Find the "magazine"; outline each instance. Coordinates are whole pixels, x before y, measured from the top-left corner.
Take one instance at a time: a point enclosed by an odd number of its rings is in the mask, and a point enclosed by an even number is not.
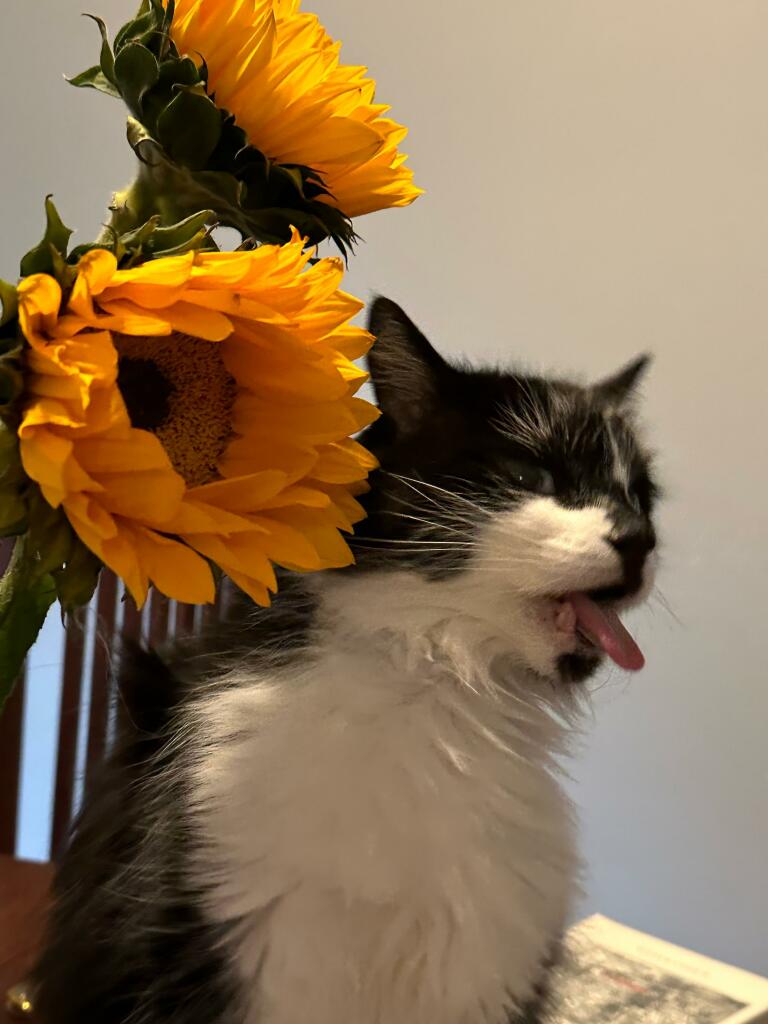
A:
[[[555,971],[554,987],[555,1009],[553,1024],[747,1024],[768,1023],[768,979],[716,961],[627,927],[601,915],[595,915],[570,928],[566,941],[563,962]]]

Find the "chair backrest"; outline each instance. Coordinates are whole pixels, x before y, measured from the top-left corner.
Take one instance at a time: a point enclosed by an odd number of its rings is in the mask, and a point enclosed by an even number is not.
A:
[[[154,590],[141,613],[112,573],[103,571],[88,612],[66,622],[61,673],[61,695],[52,806],[52,824],[49,857],[55,858],[67,835],[76,807],[78,794],[110,747],[120,707],[110,669],[112,657],[122,638],[142,639],[151,645],[160,645],[171,638],[192,635],[218,618],[221,603],[203,608],[172,602]],[[22,748],[25,725],[25,704],[30,692],[23,675],[0,717],[0,853],[14,854],[17,850]],[[49,614],[57,614],[55,607]]]

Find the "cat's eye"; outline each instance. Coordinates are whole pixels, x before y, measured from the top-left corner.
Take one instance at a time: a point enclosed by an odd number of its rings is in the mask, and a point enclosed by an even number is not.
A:
[[[556,490],[553,475],[546,469],[537,465],[518,460],[511,460],[506,465],[506,473],[514,488],[523,490],[542,495],[554,495]]]

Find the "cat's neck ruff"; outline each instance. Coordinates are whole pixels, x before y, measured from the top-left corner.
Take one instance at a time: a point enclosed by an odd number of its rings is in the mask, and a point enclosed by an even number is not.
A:
[[[195,801],[205,841],[207,884],[217,877],[208,907],[219,921],[243,923],[235,958],[241,978],[259,976],[264,1000],[251,1023],[294,1024],[309,1003],[318,1024],[352,1020],[367,1024],[464,1024],[499,1020],[530,996],[569,911],[577,868],[571,811],[557,779],[558,761],[568,733],[550,682],[535,686],[512,666],[509,640],[484,618],[456,608],[451,584],[435,586],[407,572],[313,581],[319,603],[308,654],[269,678],[239,674],[235,686],[198,706],[196,717],[208,752],[196,769]]]

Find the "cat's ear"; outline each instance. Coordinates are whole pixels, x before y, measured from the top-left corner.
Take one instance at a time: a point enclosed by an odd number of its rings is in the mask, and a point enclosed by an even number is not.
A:
[[[373,303],[369,315],[369,330],[376,340],[367,357],[371,378],[380,408],[401,436],[413,433],[430,415],[439,402],[441,386],[452,371],[402,309],[395,303],[385,297],[377,297]]]
[[[651,355],[643,354],[626,365],[616,373],[592,386],[591,391],[600,403],[617,408],[627,405],[631,401],[640,382],[651,362]]]

